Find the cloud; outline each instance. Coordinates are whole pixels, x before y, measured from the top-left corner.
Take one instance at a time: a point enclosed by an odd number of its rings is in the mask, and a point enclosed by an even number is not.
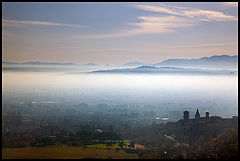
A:
[[[92,52],[94,53],[105,52],[103,53],[108,52],[139,52],[137,53],[142,52],[159,52],[159,49],[157,48],[84,48],[77,46],[60,46],[62,47],[58,47],[62,49],[73,50],[84,52]]]
[[[164,33],[175,32],[175,29],[179,28],[183,28],[188,27],[195,25],[194,22],[184,18],[181,18],[173,16],[158,17],[148,16],[141,16],[137,19],[141,21],[139,22],[133,23],[129,23],[133,28],[122,31],[117,33],[103,34],[80,35],[76,35],[73,37],[78,38],[89,38],[100,39],[113,38],[117,38],[133,36],[143,34],[149,34]]]
[[[198,47],[202,47],[217,46],[223,46],[236,45],[239,43],[237,42],[232,42],[228,43],[219,43],[205,44],[199,44],[185,45],[179,45],[172,48],[190,48],[194,47],[194,48]]]
[[[76,38],[91,39],[101,39],[116,38],[127,37],[135,35],[132,33],[127,31],[125,32],[116,33],[102,34],[92,34],[86,35],[88,34],[83,35],[85,34],[81,35],[75,35],[72,37]]]
[[[189,17],[194,18],[196,18],[203,21],[233,21],[237,20],[237,17],[229,15],[225,15],[224,13],[216,11],[204,10],[191,10],[189,11],[184,11],[184,14]]]
[[[173,6],[170,7],[165,5],[160,6],[152,5],[133,5],[133,7],[144,10],[149,11],[162,13],[174,15],[182,15],[182,13],[178,10],[187,9],[184,7],[182,8],[181,6],[181,8]]]
[[[134,30],[135,33],[159,33],[174,32],[174,29],[179,28],[189,27],[194,25],[194,23],[193,22],[188,20],[188,19],[176,17],[174,16],[158,17],[140,16],[142,17],[138,17],[138,19],[143,20],[139,23],[135,23],[134,25],[139,27],[139,28]]]
[[[237,20],[237,17],[231,15],[227,15],[223,13],[218,11],[208,10],[196,9],[192,9],[185,7],[180,7],[180,8],[175,6],[157,5],[132,5],[135,7],[143,10],[161,13],[178,16],[181,16],[198,20],[203,21],[233,21]]]
[[[238,7],[238,2],[222,2],[221,4],[225,6],[234,7]]]
[[[18,27],[18,26],[29,25],[35,25],[50,26],[58,26],[73,27],[85,27],[81,25],[68,24],[64,24],[52,22],[38,21],[27,21],[23,20],[25,21],[14,20],[2,19],[2,22],[3,26]]]
[[[144,10],[148,11],[157,12],[170,14],[179,15],[179,13],[175,11],[172,9],[171,9],[164,7],[157,6],[151,5],[134,5],[134,7]]]
[[[239,19],[235,16],[223,14],[222,12],[210,10],[194,9],[187,7],[183,7],[167,5],[152,5],[138,4],[134,4],[133,7],[148,11],[166,14],[165,15],[153,16],[141,16],[136,18],[141,22],[127,23],[132,27],[121,31],[118,31],[114,33],[97,34],[77,35],[72,36],[75,38],[102,39],[115,38],[120,38],[134,36],[142,34],[153,34],[168,33],[175,32],[177,29],[182,28],[190,27],[195,25],[201,21],[207,21],[211,22],[218,21],[235,21]]]

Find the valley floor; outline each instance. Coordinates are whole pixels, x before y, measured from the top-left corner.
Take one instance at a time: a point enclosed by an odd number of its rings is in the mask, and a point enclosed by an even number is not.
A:
[[[2,159],[79,159],[90,158],[109,159],[138,159],[138,158],[137,154],[129,154],[122,150],[117,150],[101,148],[90,148],[76,147],[64,145],[54,145],[56,146],[40,147],[34,147],[14,148],[10,148],[12,149],[6,148],[2,149]]]

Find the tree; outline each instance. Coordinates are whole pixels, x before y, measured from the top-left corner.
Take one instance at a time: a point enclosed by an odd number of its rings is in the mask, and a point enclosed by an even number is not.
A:
[[[130,143],[130,147],[133,148],[135,147],[135,142],[131,141]]]
[[[117,144],[119,145],[122,150],[124,144],[124,143],[125,142],[121,141]]]

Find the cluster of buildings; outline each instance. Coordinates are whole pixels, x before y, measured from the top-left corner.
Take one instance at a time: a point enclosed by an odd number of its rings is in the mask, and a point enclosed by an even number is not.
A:
[[[209,113],[210,112],[206,112],[205,115],[205,117],[200,117],[200,115],[198,109],[197,110],[195,116],[195,118],[193,119],[189,119],[189,111],[185,110],[183,113],[183,120],[184,122],[188,122],[197,121],[199,123],[207,123],[207,122],[211,124],[211,125],[218,120],[218,121],[222,126],[225,125],[230,128],[231,127],[238,127],[238,116],[232,116],[232,118],[224,118],[217,116],[211,116],[210,118]]]
[[[189,110],[188,112],[187,110],[183,112],[183,120],[185,121],[189,120]],[[196,120],[200,119],[200,115],[198,109],[197,110],[195,116],[195,120]],[[205,118],[209,118],[209,112],[206,112]]]

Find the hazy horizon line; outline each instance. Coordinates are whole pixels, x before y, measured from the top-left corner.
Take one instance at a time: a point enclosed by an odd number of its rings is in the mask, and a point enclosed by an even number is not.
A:
[[[205,57],[209,58],[215,56],[238,56],[238,54],[233,55],[223,54],[221,55],[217,55],[207,56],[209,57],[205,56],[197,58],[168,58],[161,61],[159,61],[156,63],[145,63],[141,61],[130,60],[124,63],[118,64],[111,64],[114,65],[122,65],[128,63],[140,63],[152,65],[163,62],[164,61],[171,59],[199,59]],[[21,64],[26,63],[49,63],[49,64],[51,63],[66,64],[82,65],[86,65],[91,63],[99,65],[98,63],[94,62],[88,62],[81,64],[73,62],[60,62],[48,61],[50,62],[44,61],[26,61],[22,62],[10,61],[6,61],[2,60],[2,63],[17,63]],[[105,63],[105,65],[110,65],[109,63]]]

